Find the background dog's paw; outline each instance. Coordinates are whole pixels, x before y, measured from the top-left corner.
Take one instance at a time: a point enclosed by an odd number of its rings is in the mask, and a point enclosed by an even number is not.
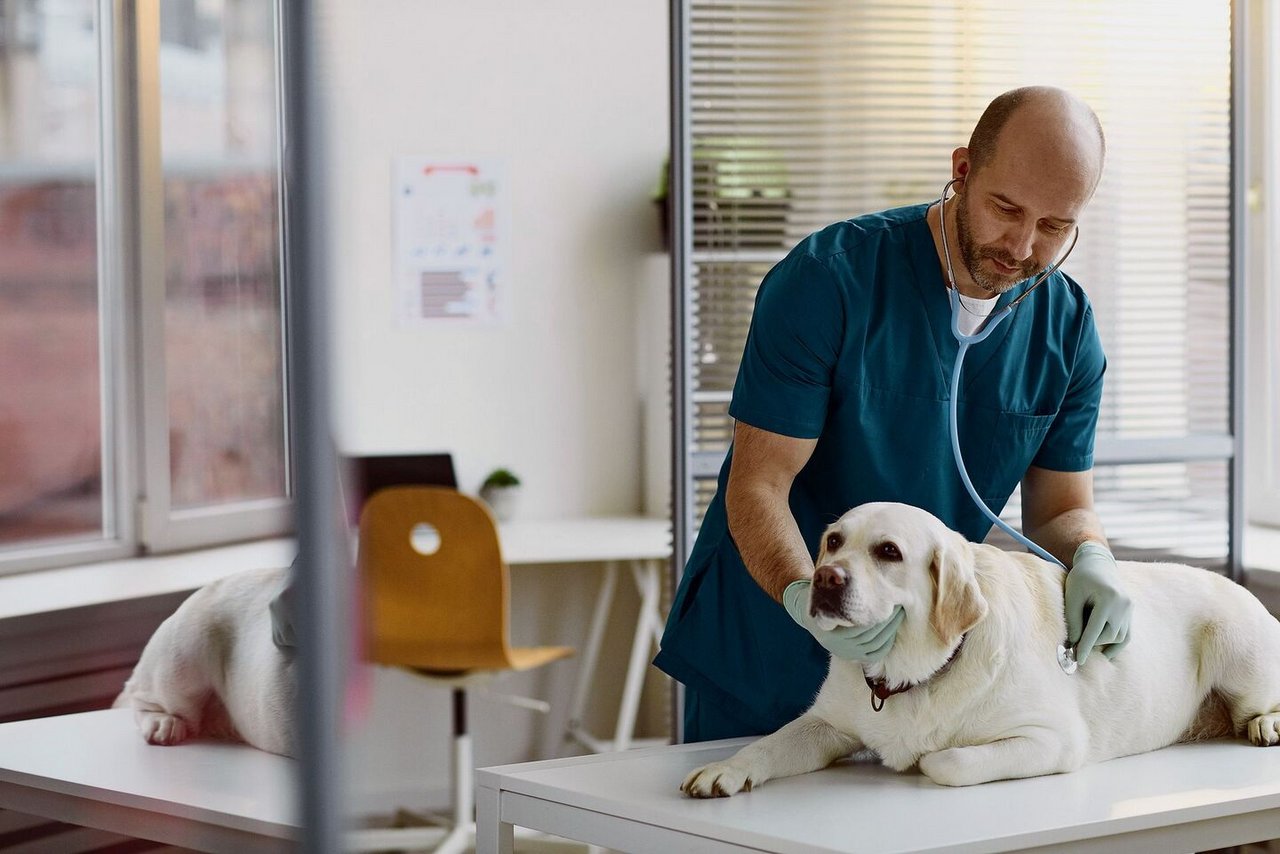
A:
[[[143,711],[139,713],[139,724],[143,737],[148,743],[158,745],[174,745],[186,740],[191,734],[191,728],[184,720],[177,716],[158,712]]]
[[[680,786],[681,790],[693,798],[728,797],[740,791],[750,791],[754,785],[748,771],[729,763],[721,762],[707,765],[695,770],[688,775]]]
[[[971,785],[984,781],[974,770],[964,748],[950,748],[924,755],[919,761],[919,767],[922,772],[937,784],[947,786],[960,786]]]
[[[1257,716],[1248,722],[1248,735],[1250,742],[1257,746],[1272,746],[1280,744],[1280,714],[1273,713]]]

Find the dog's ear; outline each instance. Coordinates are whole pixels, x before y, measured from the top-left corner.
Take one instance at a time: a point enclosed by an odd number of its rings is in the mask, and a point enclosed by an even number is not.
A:
[[[934,605],[931,620],[932,627],[941,642],[949,646],[986,616],[988,607],[977,583],[968,549],[946,544],[937,547],[933,554],[930,570],[934,588]]]

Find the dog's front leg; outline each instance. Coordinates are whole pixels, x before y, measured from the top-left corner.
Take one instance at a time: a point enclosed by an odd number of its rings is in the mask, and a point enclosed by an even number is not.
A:
[[[679,788],[693,798],[726,797],[743,790],[748,791],[770,779],[806,773],[824,768],[832,762],[849,754],[862,746],[858,739],[836,729],[817,715],[808,712],[777,731],[745,747],[727,761],[709,764],[689,773]]]
[[[1029,777],[1057,773],[1071,769],[1062,763],[1064,750],[1061,744],[1051,736],[1037,733],[1030,735],[1016,735],[1000,739],[987,744],[945,749],[925,755],[919,761],[919,769],[936,783],[948,786],[961,786],[978,784],[997,780]]]

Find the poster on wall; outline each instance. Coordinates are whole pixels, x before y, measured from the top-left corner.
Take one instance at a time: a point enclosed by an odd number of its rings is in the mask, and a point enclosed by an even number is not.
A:
[[[496,324],[504,319],[503,240],[504,185],[501,164],[492,161],[440,160],[409,156],[396,158],[393,181],[396,312],[400,325],[434,325],[467,326]]]

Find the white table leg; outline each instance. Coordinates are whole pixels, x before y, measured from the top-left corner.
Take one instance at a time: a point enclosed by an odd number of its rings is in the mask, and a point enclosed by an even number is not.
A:
[[[610,561],[605,564],[605,575],[598,593],[592,619],[575,686],[568,723],[568,736],[572,737],[575,732],[584,726],[583,721],[586,703],[609,615],[616,586],[617,567],[615,562]]]
[[[512,824],[501,821],[500,810],[500,791],[479,785],[476,790],[476,854],[514,854],[514,829]]]
[[[640,605],[613,745],[614,750],[620,751],[629,749],[633,735],[643,681],[647,668],[653,629],[650,616],[657,613],[659,592],[659,573],[654,561],[632,561],[631,566],[641,597]]]

